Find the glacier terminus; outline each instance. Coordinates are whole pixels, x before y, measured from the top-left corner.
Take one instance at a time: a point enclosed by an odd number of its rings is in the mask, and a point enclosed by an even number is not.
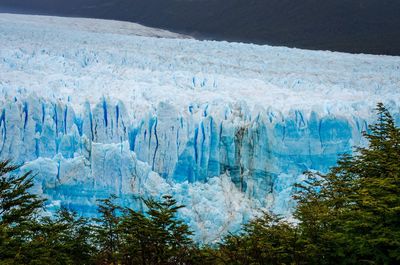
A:
[[[400,122],[400,57],[341,53],[212,41],[199,41],[186,36],[131,23],[90,19],[0,14],[0,158],[23,164],[22,171],[32,170],[35,175],[34,191],[46,197],[49,209],[65,206],[89,217],[96,213],[96,201],[116,193],[122,206],[141,207],[139,197],[170,194],[186,207],[180,210],[180,215],[196,233],[196,241],[213,242],[229,231],[236,231],[261,208],[289,217],[294,204],[291,196],[296,182],[301,182],[305,170],[326,171],[336,163],[338,157],[365,143],[362,133],[374,119],[376,102],[383,102]]]

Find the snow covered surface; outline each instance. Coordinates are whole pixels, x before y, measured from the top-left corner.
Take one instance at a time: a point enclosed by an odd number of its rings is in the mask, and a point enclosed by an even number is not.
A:
[[[112,20],[107,20],[84,18],[43,16],[33,15],[25,15],[0,13],[0,22],[5,23],[15,22],[21,26],[33,27],[32,26],[40,28],[45,27],[49,29],[58,31],[63,30],[84,31],[94,33],[106,33],[128,35],[162,38],[192,38],[189,36],[175,33],[165,30],[155,28],[151,28],[138,24]]]
[[[23,170],[33,170],[38,173],[35,190],[48,196],[51,208],[66,205],[88,215],[95,213],[95,201],[112,193],[119,195],[121,204],[138,207],[133,195],[156,196],[169,193],[188,206],[180,213],[197,233],[197,240],[212,242],[227,231],[234,231],[254,214],[256,208],[263,207],[288,216],[293,203],[291,199],[293,184],[302,180],[302,172],[307,169],[327,171],[341,153],[351,152],[352,146],[363,144],[361,133],[374,118],[373,109],[378,101],[384,101],[399,122],[400,78],[400,57],[346,54],[234,43],[193,40],[181,35],[130,23],[87,19],[0,14],[0,158],[12,158],[25,164]]]

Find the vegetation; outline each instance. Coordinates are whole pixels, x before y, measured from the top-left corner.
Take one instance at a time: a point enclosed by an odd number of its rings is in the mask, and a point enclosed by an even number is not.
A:
[[[308,172],[306,182],[297,185],[297,191],[294,197],[297,203],[294,215],[298,222],[294,224],[266,212],[243,226],[242,232],[226,236],[217,246],[199,246],[191,240],[192,233],[187,225],[177,217],[177,211],[182,207],[170,196],[164,196],[162,200],[144,199],[147,210],[143,212],[115,205],[115,196],[99,201],[99,217],[92,220],[79,217],[74,213],[62,208],[54,217],[46,217],[43,213],[43,200],[28,191],[33,185],[31,172],[19,176],[13,173],[19,168],[7,161],[0,163],[0,264],[167,264],[297,264],[400,264],[400,129],[396,127],[392,117],[383,105],[378,104],[378,122],[371,126],[365,136],[369,142],[369,147],[356,149],[355,155],[345,155],[338,161],[338,165],[326,174]]]

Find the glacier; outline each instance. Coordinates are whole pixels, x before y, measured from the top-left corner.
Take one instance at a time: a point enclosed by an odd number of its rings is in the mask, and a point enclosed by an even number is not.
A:
[[[23,165],[21,170],[35,172],[34,191],[48,198],[48,209],[55,210],[62,205],[88,216],[96,215],[96,200],[116,193],[122,206],[142,207],[139,196],[159,197],[168,193],[186,206],[179,214],[196,231],[195,240],[202,242],[215,242],[229,231],[235,231],[262,208],[289,217],[294,205],[291,196],[296,182],[302,182],[304,170],[328,171],[342,154],[352,152],[354,146],[365,145],[362,133],[374,119],[374,108],[377,102],[384,102],[400,124],[400,57],[346,54],[326,51],[315,51],[237,43],[194,40],[187,36],[125,22],[8,14],[0,14],[0,159],[10,159]]]

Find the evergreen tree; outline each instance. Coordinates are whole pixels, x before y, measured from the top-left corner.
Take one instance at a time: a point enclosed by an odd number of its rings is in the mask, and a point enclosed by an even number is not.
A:
[[[37,221],[31,223],[30,235],[30,239],[22,251],[25,255],[17,260],[19,264],[44,264],[61,265],[65,264],[78,265],[93,264],[92,257],[94,253],[94,249],[89,225],[86,219],[77,217],[76,213],[71,212],[62,207],[57,213],[55,218],[49,217],[44,217]]]
[[[308,173],[309,178],[306,184],[298,186],[300,190],[296,197],[299,203],[296,212],[296,216],[300,221],[299,226],[302,232],[303,243],[309,254],[309,261],[313,264],[398,264],[400,260],[400,140],[400,129],[396,127],[393,118],[382,104],[378,104],[378,122],[369,127],[369,132],[364,134],[369,141],[369,146],[364,148],[358,148],[354,156],[345,156],[340,159],[337,166],[332,169],[328,174]]]
[[[358,154],[354,159],[348,172],[358,176],[355,180],[355,193],[351,209],[353,218],[344,224],[345,227],[353,237],[356,249],[362,259],[369,262],[374,262],[378,264],[400,264],[400,128],[396,127],[393,118],[383,104],[378,104],[378,122],[370,127],[370,133],[365,133],[365,137],[369,140],[369,148],[358,148]]]
[[[295,227],[277,216],[264,212],[261,216],[253,220],[244,226],[243,232],[238,235],[229,234],[220,245],[220,259],[222,264],[273,264],[300,264],[301,247],[298,244],[298,232]]]
[[[125,209],[120,226],[121,236],[121,249],[122,263],[128,265],[136,265],[134,264],[142,265],[151,264],[151,253],[155,253],[157,251],[151,247],[152,235],[152,225],[149,219],[145,217],[142,213],[135,211],[131,209]]]
[[[338,173],[345,167],[348,158],[343,158],[338,167],[333,169],[329,174],[325,175],[318,173],[307,173],[308,179],[304,184],[298,185],[299,191],[294,197],[299,202],[294,216],[299,220],[298,226],[302,235],[299,239],[299,243],[304,250],[306,261],[311,264],[354,264],[355,260],[352,259],[353,250],[351,249],[346,232],[343,228],[343,220],[349,216],[350,211],[343,211],[351,205],[349,199],[354,192],[353,187],[353,183]]]
[[[149,226],[146,228],[150,234],[150,241],[146,243],[152,252],[150,260],[151,264],[187,264],[189,256],[193,243],[190,237],[192,233],[184,222],[176,217],[178,210],[185,206],[179,205],[170,195],[165,195],[160,202],[153,199],[148,199],[144,201],[148,209],[147,213],[147,217],[149,220]]]
[[[187,225],[181,220],[176,217],[177,211],[184,206],[178,206],[175,200],[170,196],[164,196],[161,201],[150,199],[143,200],[148,209],[146,213],[142,213],[126,207],[116,221],[115,215],[103,214],[102,223],[107,224],[113,223],[118,225],[113,230],[118,239],[118,261],[122,264],[147,264],[152,265],[161,264],[165,265],[172,264],[195,264],[191,259],[195,247],[190,237],[192,234]],[[112,203],[107,202],[107,211],[102,211],[109,213],[114,207]],[[105,231],[102,228],[103,234],[109,234],[110,230]],[[112,216],[112,218],[106,218],[106,216]],[[107,243],[111,244],[109,239]],[[98,236],[102,238],[105,236]]]
[[[32,194],[28,191],[33,185],[32,177],[33,178],[31,171],[21,175],[16,174],[20,167],[12,164],[8,161],[2,161],[0,164],[0,245],[0,261],[4,264],[17,264],[13,261],[19,256],[23,255],[21,251],[26,243],[29,235],[29,231],[31,224],[39,210],[42,208],[44,200],[40,199],[37,195]]]
[[[121,219],[120,215],[122,209],[115,204],[116,195],[111,195],[108,199],[99,200],[98,210],[100,216],[93,220],[98,224],[94,227],[97,249],[98,247],[98,262],[101,264],[110,264],[117,265],[119,260],[120,238],[119,227]]]

